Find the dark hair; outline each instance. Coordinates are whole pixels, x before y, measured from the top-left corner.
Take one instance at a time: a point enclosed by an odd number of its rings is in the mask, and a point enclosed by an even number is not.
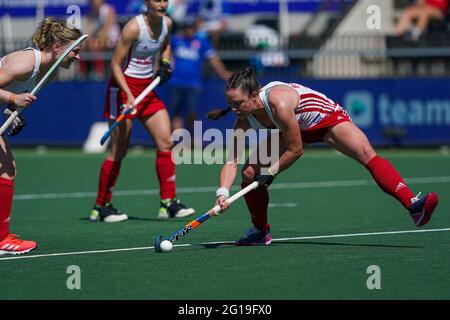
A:
[[[248,67],[243,70],[235,72],[228,80],[226,86],[226,91],[232,89],[241,88],[242,91],[247,94],[251,94],[251,93],[259,90],[260,86],[259,82],[256,77],[255,71],[252,67]],[[216,120],[225,115],[232,109],[230,107],[223,109],[215,109],[207,113],[207,117],[212,120]]]

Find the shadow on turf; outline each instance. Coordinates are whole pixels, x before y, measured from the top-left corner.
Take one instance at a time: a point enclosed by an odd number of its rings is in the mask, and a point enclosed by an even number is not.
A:
[[[388,245],[366,244],[350,244],[346,243],[326,242],[297,241],[281,241],[283,242],[274,241],[270,246],[289,245],[311,245],[334,246],[345,246],[364,247],[368,247],[391,248],[407,248],[412,249],[425,248],[422,246],[410,246]],[[220,247],[235,247],[234,242],[221,242],[217,243],[211,244],[206,243],[192,244],[191,246],[195,248],[202,247],[205,249],[216,249]]]
[[[156,217],[154,218],[146,218],[130,216],[129,215],[128,220],[145,221],[164,222],[177,222],[190,221],[189,218],[180,218],[164,219],[160,219]],[[80,220],[85,221],[90,221],[88,217],[82,217],[84,218],[80,218]]]
[[[216,243],[212,244],[206,243],[192,244],[192,247],[202,247],[206,249],[216,249],[216,248],[225,246],[228,247],[233,247],[235,246],[234,243],[230,242],[219,242],[221,243]]]
[[[300,245],[298,244],[305,245],[314,245],[335,246],[346,246],[367,247],[371,247],[392,248],[413,248],[411,249],[425,248],[422,246],[406,246],[392,245],[370,244],[351,244],[347,243],[327,242],[322,242],[300,241],[283,241],[277,242],[273,241],[272,245],[278,245],[291,244]]]
[[[129,216],[128,220],[147,221],[166,222],[175,222],[190,221],[189,217],[187,218],[179,218],[161,219],[156,217],[154,218],[146,218]]]

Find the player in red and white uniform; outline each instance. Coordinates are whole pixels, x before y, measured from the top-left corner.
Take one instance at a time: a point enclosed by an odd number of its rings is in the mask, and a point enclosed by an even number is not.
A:
[[[7,104],[7,108],[2,112],[8,117],[16,107],[25,108],[30,106],[37,98],[29,93],[68,47],[82,35],[80,30],[67,26],[64,21],[58,21],[50,17],[44,20],[33,36],[33,41],[36,48],[28,48],[8,54],[0,60],[0,105]],[[11,150],[7,141],[4,137],[0,136],[0,255],[7,254],[21,254],[33,250],[36,246],[35,242],[20,239],[9,231],[11,210],[16,172],[15,164]],[[74,60],[79,60],[80,46],[76,46],[63,60],[59,66],[68,69]],[[24,119],[18,116],[8,130],[9,135],[16,135],[24,125]]]
[[[152,81],[158,74],[161,78],[160,85],[169,80],[171,75],[170,61],[171,57],[170,36],[172,25],[170,18],[165,15],[168,4],[168,0],[146,0],[147,12],[139,15],[130,20],[123,29],[111,63],[113,77],[110,80],[107,88],[104,115],[112,123],[122,112],[125,105],[132,105],[135,99]],[[90,221],[120,222],[128,219],[128,215],[119,211],[111,205],[112,191],[118,178],[122,161],[126,155],[128,149],[134,118],[137,118],[157,144],[156,163],[156,168],[159,181],[161,202],[158,217],[163,219],[187,217],[195,213],[194,209],[188,208],[176,198],[175,165],[172,159],[172,153],[171,126],[168,111],[154,90],[153,91],[143,99],[134,112],[118,125],[111,135],[111,149],[101,167],[98,190],[95,206],[90,215]]]
[[[307,87],[294,83],[286,83],[275,81],[266,85],[260,90],[259,97],[263,103],[268,115],[277,129],[280,129],[273,116],[270,104],[267,99],[271,89],[277,86],[283,86],[291,88],[295,90],[299,98],[299,103],[294,109],[294,113],[302,135],[302,141],[306,143],[310,143],[322,141],[323,137],[326,132],[326,128],[342,122],[350,120],[348,114],[342,107],[324,95]],[[247,120],[254,129],[268,129],[257,121],[255,117],[251,113],[247,115]]]
[[[423,197],[415,196],[389,161],[379,157],[372,147],[364,133],[354,125],[344,109],[324,95],[299,84],[278,82],[272,82],[261,89],[252,68],[235,73],[227,82],[226,93],[230,108],[239,116],[234,129],[279,129],[279,159],[263,172],[261,163],[246,163],[242,171],[242,189],[254,181],[259,181],[260,187],[246,194],[245,198],[254,227],[245,235],[236,241],[236,245],[269,245],[271,241],[270,228],[267,217],[269,196],[267,188],[277,175],[293,164],[303,153],[303,143],[324,142],[365,166],[381,189],[395,198],[408,210],[418,228],[428,222],[438,202],[438,196],[432,192]],[[229,195],[229,191],[236,177],[240,154],[236,154],[234,158],[229,161],[223,166],[220,177],[220,188],[216,191],[217,201],[223,211],[229,207],[225,202]],[[269,151],[272,144],[268,143]]]

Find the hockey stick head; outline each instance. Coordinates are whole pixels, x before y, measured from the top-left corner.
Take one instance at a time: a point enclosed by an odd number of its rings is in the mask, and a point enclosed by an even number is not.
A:
[[[157,235],[154,241],[154,249],[156,253],[160,253],[161,252],[161,248],[160,246],[162,241],[162,237],[161,235]]]
[[[210,218],[217,215],[220,210],[220,206],[216,205],[207,212],[201,215],[194,220],[191,221],[180,229],[175,232],[169,237],[166,239],[173,244],[177,241],[185,236],[204,222]],[[258,187],[259,183],[255,181],[230,197],[227,201],[230,205],[232,203],[252,190]],[[158,235],[154,243],[154,247],[156,252],[162,252],[161,249],[162,236]]]

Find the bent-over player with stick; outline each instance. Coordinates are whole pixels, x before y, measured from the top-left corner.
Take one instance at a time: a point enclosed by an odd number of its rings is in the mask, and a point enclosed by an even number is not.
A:
[[[272,82],[261,88],[252,68],[234,73],[229,79],[226,86],[226,92],[229,108],[218,111],[212,111],[208,116],[214,120],[231,110],[239,116],[234,129],[279,129],[279,159],[263,172],[261,163],[251,163],[247,161],[242,170],[242,189],[254,181],[259,181],[259,187],[244,196],[250,213],[253,226],[244,236],[236,241],[235,245],[268,245],[272,242],[267,216],[269,200],[268,187],[277,175],[291,166],[303,153],[303,143],[325,142],[332,147],[363,165],[371,174],[375,181],[382,190],[396,199],[406,208],[417,227],[426,225],[438,203],[438,196],[433,191],[424,196],[415,196],[389,161],[380,157],[373,149],[366,136],[351,120],[346,111],[338,104],[320,93],[302,85],[294,83]],[[222,212],[228,208],[226,201],[229,195],[229,191],[236,177],[238,160],[237,158],[223,165],[220,177],[220,188],[216,191],[217,200],[216,204],[220,205]]]
[[[3,115],[10,116],[18,108],[27,108],[38,98],[30,93],[36,83],[54,71],[52,67],[56,65],[68,69],[75,60],[79,60],[80,45],[75,46],[70,52],[57,63],[59,59],[65,54],[67,49],[83,36],[79,29],[69,27],[64,21],[58,21],[51,17],[44,19],[32,38],[35,48],[28,48],[8,54],[0,59],[0,104],[8,104]],[[9,254],[21,254],[26,253],[37,247],[36,242],[19,239],[15,234],[11,234],[9,228],[14,185],[14,179],[16,175],[16,168],[12,153],[7,140],[0,135],[0,255]],[[24,119],[19,115],[12,123],[9,128],[8,134],[12,136],[17,134],[24,127]]]

